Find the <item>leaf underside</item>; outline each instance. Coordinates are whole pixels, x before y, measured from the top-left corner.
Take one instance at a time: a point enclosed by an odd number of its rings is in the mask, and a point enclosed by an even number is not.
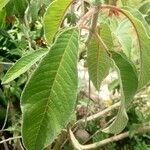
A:
[[[77,93],[77,67],[78,45],[79,31],[75,28],[69,28],[60,34],[51,48],[49,52],[43,59],[27,84],[22,94],[21,103],[23,115],[23,125],[22,130],[23,140],[25,147],[29,150],[41,150],[48,145],[52,143],[57,136],[70,120],[72,114],[74,109]]]
[[[110,67],[110,59],[106,51],[105,50],[98,42],[93,36],[88,47],[87,53],[87,57],[88,69],[90,78],[92,81],[97,90],[99,90],[101,83],[106,76],[108,75]],[[101,38],[102,38],[107,45],[110,50],[113,46],[112,36],[111,38],[111,32],[107,24],[101,24],[100,27],[101,28],[100,33]]]
[[[109,133],[116,134],[120,133],[126,126],[128,121],[128,117],[126,111],[126,110],[131,102],[133,98],[136,93],[138,85],[138,79],[137,74],[135,70],[135,68],[131,62],[130,62],[126,56],[121,53],[117,52],[112,52],[112,58],[114,62],[114,64],[119,76],[121,88],[121,105],[120,107],[117,115],[116,118],[112,124],[103,130],[103,132]]]

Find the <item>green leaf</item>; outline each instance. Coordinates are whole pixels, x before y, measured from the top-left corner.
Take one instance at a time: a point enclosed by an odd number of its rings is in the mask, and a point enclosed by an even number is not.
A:
[[[45,6],[49,6],[49,3],[51,3],[51,0],[45,1],[47,0],[41,0],[43,1],[39,0],[32,0],[30,1],[29,10],[29,14],[28,12],[29,19],[31,17],[32,18],[32,22],[34,22],[38,20],[39,18],[40,16],[41,18],[41,11],[42,13],[45,9]]]
[[[28,4],[27,0],[14,0],[14,4],[17,15],[19,15],[19,17],[24,17],[24,14],[26,9],[28,5]]]
[[[144,14],[148,13],[148,12],[150,9],[150,2],[147,1],[147,2],[142,3],[142,4],[139,9],[140,12]]]
[[[0,35],[6,38],[7,38],[11,39],[10,35],[8,34],[6,30],[0,29]]]
[[[98,42],[93,36],[88,47],[87,53],[87,57],[88,69],[90,78],[92,81],[97,90],[99,90],[101,83],[106,76],[108,75],[110,67],[110,59],[106,51],[105,50]],[[111,35],[111,32],[109,28],[106,24],[101,24],[100,29],[101,27],[100,34],[101,36],[104,41],[110,50],[113,46],[113,43]]]
[[[23,141],[27,149],[32,150],[41,150],[47,146],[47,145],[51,144],[61,131],[67,125],[71,118],[75,105],[77,94],[77,68],[78,46],[79,33],[76,28],[70,28],[65,30],[57,37],[55,42],[48,53],[43,59],[27,84],[22,94],[21,103],[23,115],[23,128],[22,126]]]
[[[8,0],[0,0],[0,11],[4,6],[5,8],[5,5],[10,1]]]
[[[45,55],[48,51],[44,49],[40,49],[42,50],[38,50],[31,53],[19,59],[7,72],[2,80],[2,84],[6,84],[20,76],[21,74],[25,73],[28,69]]]
[[[45,36],[47,40],[48,43],[51,43],[57,31],[60,27],[64,17],[66,11],[68,7],[72,1],[73,0],[56,0],[52,2],[47,10],[47,11],[44,17],[44,22]]]
[[[119,24],[115,32],[114,33],[116,36],[122,48],[122,49],[127,56],[131,59],[131,51],[133,43],[131,35],[128,33],[131,32],[131,24],[126,20],[125,20],[120,23]]]
[[[15,6],[14,8],[14,0],[10,0],[5,7],[6,15],[7,16],[11,16],[15,15],[14,10]]]
[[[105,1],[103,0],[93,0],[91,1],[93,5],[97,5],[105,3]]]
[[[144,15],[139,11],[137,10],[139,9],[133,8],[135,9],[128,7],[123,8],[125,9],[131,13],[134,17],[141,21],[141,22],[144,26],[146,30],[146,32],[148,35],[149,37],[150,35],[150,27],[144,18]],[[150,4],[150,3],[149,2],[149,4]]]
[[[112,52],[112,58],[114,62],[116,68],[120,79],[121,91],[121,106],[116,117],[116,118],[112,124],[103,130],[103,132],[106,132],[116,134],[120,133],[126,126],[128,121],[128,117],[126,111],[126,110],[131,102],[133,98],[136,93],[138,85],[138,79],[137,74],[135,70],[135,67],[128,59],[123,53],[116,52]]]
[[[133,24],[134,24],[135,29],[136,27],[136,32],[138,37],[140,53],[140,66],[141,64],[140,68],[139,83],[139,89],[140,89],[146,85],[150,82],[150,65],[149,67],[150,63],[150,47],[149,49],[150,42],[150,38],[146,32],[146,30],[144,26],[141,22],[140,20],[139,20],[130,13],[128,11],[124,10],[122,10],[128,17],[129,18],[131,19]]]
[[[0,28],[2,28],[3,23],[4,25],[6,13],[5,10],[0,10]]]

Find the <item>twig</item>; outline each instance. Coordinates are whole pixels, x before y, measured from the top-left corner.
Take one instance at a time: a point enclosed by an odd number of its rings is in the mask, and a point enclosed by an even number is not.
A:
[[[107,113],[114,109],[119,107],[120,106],[120,102],[117,103],[113,105],[98,113],[88,117],[87,118],[86,120],[89,121],[91,121],[95,119],[105,115]],[[79,120],[74,124],[77,125],[75,124],[80,124],[85,122],[85,119],[81,119]]]
[[[13,65],[15,63],[7,62],[0,62],[0,64],[5,65]]]
[[[110,53],[108,48],[106,44],[105,44],[103,40],[97,32],[94,32],[94,36],[95,36],[97,40],[107,53],[111,58],[111,53]]]
[[[100,130],[102,129],[98,129],[95,133],[88,138],[83,144],[84,145],[89,141],[97,134],[102,131]]]
[[[96,12],[97,13],[93,14],[93,17],[91,30],[94,32],[96,31],[97,23],[99,15],[100,10],[100,6],[95,6]]]
[[[82,17],[85,13],[85,9],[84,0],[81,0],[81,15]]]
[[[94,134],[90,136],[88,140],[83,143],[84,144],[85,144],[90,140],[97,134],[102,131],[102,129],[98,129]],[[106,125],[106,126],[112,122],[112,120],[113,122],[116,117],[113,117]]]
[[[4,122],[2,127],[0,131],[3,131],[6,125],[8,117],[9,107],[10,106],[9,101],[8,101],[6,113]]]
[[[6,142],[3,143],[5,150],[9,150],[8,146]],[[0,138],[3,140],[5,140],[5,137],[3,136]]]
[[[85,44],[87,47],[88,45],[89,44],[91,39],[93,35],[96,31],[97,25],[97,21],[99,16],[100,6],[98,6],[94,8],[98,11],[94,13],[93,16],[91,28],[89,31],[90,31],[89,34],[88,38]]]
[[[88,100],[86,110],[85,123],[85,128],[87,125],[87,120],[89,108],[90,104],[91,90],[90,78],[87,80],[89,80],[88,83],[89,81],[88,88],[88,93],[89,91],[88,96]]]
[[[94,149],[105,145],[109,143],[115,142],[123,139],[129,137],[129,131],[122,133],[118,135],[114,136],[111,137],[98,142],[96,142],[92,144],[85,145],[81,145],[75,137],[70,128],[69,132],[71,141],[72,141],[74,147],[79,150],[85,150]],[[146,132],[150,132],[150,126],[146,126],[139,128],[136,133],[137,134],[145,133]]]
[[[6,113],[4,122],[2,127],[0,131],[1,134],[2,130],[3,132],[6,125],[8,117],[9,107],[9,101],[8,101]],[[7,143],[5,141],[3,144],[5,148],[5,150],[9,150],[8,147]],[[2,136],[2,140],[5,140],[5,138],[6,137]]]
[[[94,12],[92,20],[91,30],[88,30],[92,32],[89,32],[88,38],[86,42],[86,46],[87,46],[92,36],[92,34],[96,32],[98,18],[99,16],[100,6],[96,6],[95,8],[94,6]],[[86,111],[87,113],[89,109],[89,108],[91,93],[90,78],[89,80],[89,84],[88,87],[89,85],[88,91],[89,89],[88,93],[89,91],[88,97],[88,101],[86,109]],[[88,115],[87,117],[88,114],[86,113],[85,122],[84,122],[86,127],[87,124],[87,119]],[[83,18],[90,12],[91,11],[87,12],[88,13],[84,15]],[[88,17],[90,17],[89,15]],[[83,2],[84,4],[84,1]]]
[[[80,143],[78,141],[75,137],[72,131],[70,130],[72,129],[69,129],[69,133],[70,139],[72,143],[72,145],[73,145],[75,149],[80,150],[82,150],[81,147]]]
[[[15,109],[12,101],[10,101],[10,113],[12,125],[13,127],[16,123],[16,110]],[[20,142],[17,138],[16,141],[14,140],[15,143],[14,148],[15,149],[20,149]],[[14,131],[13,136],[15,137],[19,135],[18,131],[16,131],[18,130]]]
[[[22,136],[18,136],[10,138],[0,141],[0,145],[1,144],[5,142],[12,141],[13,140],[22,138]]]
[[[86,26],[84,25],[88,18],[92,17],[93,14],[94,16],[95,12],[96,14],[98,10],[96,8],[98,7],[94,7],[92,8],[82,17],[81,18],[78,22],[77,25],[79,27],[81,27]]]
[[[107,126],[111,124],[116,118],[116,116],[114,117],[107,122],[106,125]]]
[[[63,143],[60,148],[63,149],[64,145],[66,144],[69,139],[69,137],[67,137],[65,141]],[[77,132],[75,131],[79,128],[77,127],[75,127],[72,132],[75,133],[73,132]],[[69,128],[68,129],[69,131]]]

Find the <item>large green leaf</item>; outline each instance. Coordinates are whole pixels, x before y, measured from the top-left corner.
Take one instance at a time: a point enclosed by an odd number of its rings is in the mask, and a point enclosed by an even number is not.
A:
[[[114,133],[112,134],[117,134],[121,132],[126,126],[128,121],[128,117],[126,112],[126,108],[128,108],[128,107],[131,102],[131,101],[136,93],[138,86],[138,79],[136,70],[134,65],[128,59],[124,54],[117,52],[112,52],[112,58],[114,62],[116,68],[120,79],[121,91],[121,106],[117,115],[116,118],[112,124],[103,130],[105,132]]]
[[[139,20],[130,13],[128,11],[124,10],[122,10],[128,17],[128,19],[129,17],[131,21],[132,19],[132,25],[133,23],[135,30],[136,28],[136,31],[138,38],[140,53],[140,61],[141,65],[140,69],[139,84],[139,89],[146,85],[150,82],[150,38],[146,32],[146,30],[144,26],[141,22],[140,20]]]
[[[10,1],[8,0],[0,0],[0,11],[4,6],[5,8],[5,5]]]
[[[8,71],[5,75],[3,79],[2,80],[2,84],[6,84],[18,77],[22,74],[26,72],[29,68],[39,60],[40,60],[40,58],[44,56],[48,51],[45,49],[40,49],[42,50],[38,50],[31,53],[19,59]]]
[[[110,67],[110,59],[107,53],[103,47],[98,42],[93,36],[88,47],[87,53],[87,57],[88,69],[90,78],[92,81],[97,90],[99,90],[102,80],[108,75]],[[108,25],[104,24],[101,24],[100,29],[101,27],[100,34],[100,35],[106,44],[109,49],[112,49],[113,47],[113,43],[110,29],[109,29]]]
[[[49,144],[51,144],[57,136],[70,120],[74,109],[77,93],[77,68],[78,46],[79,31],[75,28],[70,28],[65,30],[57,36],[56,40],[49,52],[43,59],[27,84],[22,94],[21,103],[23,115],[23,125],[22,130],[23,140],[25,147],[29,150],[41,150]]]
[[[62,22],[65,14],[66,10],[72,1],[73,0],[56,0],[52,2],[47,10],[47,11],[44,17],[44,22],[45,36],[47,40],[48,43],[52,42],[52,40],[57,31],[61,25]]]

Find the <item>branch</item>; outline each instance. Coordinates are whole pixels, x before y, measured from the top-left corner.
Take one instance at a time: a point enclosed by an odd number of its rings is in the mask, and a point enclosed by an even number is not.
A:
[[[0,144],[10,141],[17,139],[19,139],[23,137],[21,136],[18,136],[10,138],[0,141]]]
[[[109,143],[115,142],[123,139],[129,137],[129,131],[122,133],[118,135],[114,136],[111,137],[98,142],[96,142],[92,144],[85,145],[81,145],[77,140],[71,130],[70,128],[69,132],[71,141],[72,141],[74,148],[78,149],[79,150],[85,150],[94,149],[105,145]],[[139,128],[136,133],[137,134],[145,133],[146,132],[150,132],[150,126],[146,126]]]
[[[94,32],[96,32],[96,29],[99,15],[100,10],[100,6],[95,6],[96,11],[97,10],[95,14],[93,14],[93,17],[91,30]]]
[[[91,8],[83,17],[81,17],[77,24],[77,26],[81,28],[82,27],[83,27],[86,21],[91,17],[93,16],[91,15],[95,15],[93,14],[97,13],[98,9],[97,11],[97,7],[95,7]]]
[[[114,109],[119,107],[120,106],[120,102],[117,103],[113,105],[98,113],[93,115],[86,118],[86,121],[91,121],[95,119],[103,116],[107,113]],[[81,124],[85,122],[85,119],[81,119],[79,120],[74,124],[76,125],[77,124]]]
[[[5,65],[13,65],[15,63],[7,62],[0,62],[0,64]]]
[[[9,109],[10,105],[9,101],[8,101],[6,113],[4,122],[2,127],[0,131],[0,132],[4,130],[5,127],[7,122]]]
[[[82,150],[81,147],[80,143],[78,141],[75,137],[72,131],[70,130],[72,129],[69,129],[69,133],[70,139],[72,143],[72,145],[73,145],[75,149],[80,150]]]
[[[8,146],[6,142],[3,143],[5,150],[9,150]],[[0,138],[3,140],[5,140],[5,137],[3,136]]]

